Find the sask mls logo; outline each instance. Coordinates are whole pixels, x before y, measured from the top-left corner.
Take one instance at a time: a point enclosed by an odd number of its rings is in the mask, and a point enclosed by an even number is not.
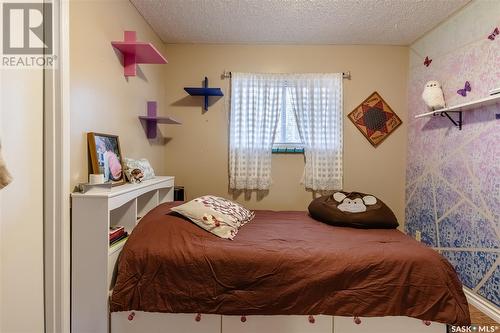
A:
[[[45,67],[52,66],[55,59],[53,52],[53,36],[52,3],[33,2],[29,3],[13,2],[3,3],[2,12],[2,34],[3,48],[2,67]]]
[[[497,325],[483,325],[471,324],[473,325],[465,326],[448,326],[448,328],[447,332],[450,333],[491,333],[500,332],[500,327]]]

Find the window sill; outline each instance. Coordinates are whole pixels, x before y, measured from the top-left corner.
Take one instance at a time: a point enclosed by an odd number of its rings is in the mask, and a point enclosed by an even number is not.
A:
[[[273,154],[303,154],[304,152],[304,148],[294,148],[286,147],[282,147],[280,148],[273,148],[272,151]]]

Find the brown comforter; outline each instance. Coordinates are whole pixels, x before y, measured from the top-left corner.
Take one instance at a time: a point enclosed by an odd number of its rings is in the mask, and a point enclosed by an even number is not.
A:
[[[463,325],[470,323],[467,302],[454,270],[446,260],[433,250],[422,245],[397,230],[370,229],[364,230],[331,226],[315,221],[304,212],[291,212],[257,211],[255,219],[243,227],[233,241],[219,238],[205,231],[174,213],[170,213],[169,203],[156,208],[143,218],[130,237],[123,249],[119,263],[117,279],[111,299],[111,311],[139,310],[153,312],[222,314],[232,315],[321,314],[345,316],[407,316],[450,324]]]

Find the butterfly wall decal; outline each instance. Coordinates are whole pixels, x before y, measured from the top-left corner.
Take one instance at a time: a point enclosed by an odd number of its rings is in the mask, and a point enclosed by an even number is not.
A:
[[[497,26],[493,31],[488,37],[491,41],[495,40],[496,36],[498,36],[500,33],[499,29]]]
[[[430,63],[431,65],[432,59],[429,59],[429,58],[427,55],[424,61],[424,65],[427,67],[429,67]]]
[[[469,81],[466,81],[465,84],[464,88],[462,89],[457,90],[457,93],[462,96],[465,97],[467,96],[467,92],[471,92],[471,86]]]

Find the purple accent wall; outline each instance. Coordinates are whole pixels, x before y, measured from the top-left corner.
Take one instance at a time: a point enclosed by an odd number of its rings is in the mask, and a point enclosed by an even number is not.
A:
[[[482,4],[475,4],[467,7],[428,35],[411,46],[411,59],[409,81],[409,110],[406,205],[406,232],[414,237],[418,230],[422,235],[422,241],[442,253],[454,266],[463,284],[492,303],[500,307],[500,121],[497,116],[500,112],[500,105],[477,109],[463,114],[464,125],[461,132],[447,119],[439,116],[415,119],[415,115],[429,111],[420,97],[425,83],[430,80],[439,80],[442,84],[447,105],[454,105],[488,96],[489,89],[500,88],[500,36],[492,41],[486,38],[495,25],[495,21],[485,19],[482,25],[477,17],[489,17],[488,10],[497,12],[497,21],[500,16],[500,5],[488,9]],[[457,94],[457,90],[464,87],[465,80],[471,82],[472,90],[465,98]],[[426,56],[433,60],[428,68],[423,64]],[[467,35],[459,35],[466,30]],[[474,16],[476,25],[472,26]]]

